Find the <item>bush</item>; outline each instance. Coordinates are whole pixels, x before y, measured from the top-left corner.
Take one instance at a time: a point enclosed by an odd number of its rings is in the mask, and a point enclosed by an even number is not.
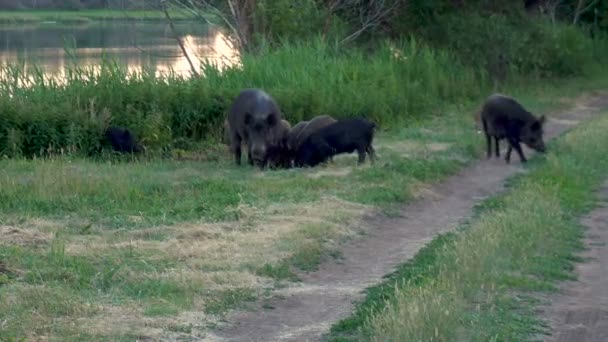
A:
[[[559,23],[554,26],[540,17],[535,21],[528,20],[517,15],[474,13],[465,16],[452,13],[440,16],[438,20],[441,24],[431,25],[421,33],[427,42],[438,48],[447,48],[455,54],[464,62],[474,67],[483,67],[492,76],[499,79],[510,71],[525,74],[535,73],[544,76],[564,76],[579,75],[585,72],[586,66],[593,62],[593,40],[576,27]]]

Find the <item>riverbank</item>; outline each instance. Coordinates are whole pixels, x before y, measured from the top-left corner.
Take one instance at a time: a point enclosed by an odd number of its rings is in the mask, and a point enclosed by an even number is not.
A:
[[[27,23],[31,24],[38,23],[85,23],[93,21],[131,20],[146,21],[157,21],[166,20],[165,15],[162,11],[156,10],[82,10],[78,11],[42,10],[38,11],[30,10],[26,11],[23,10],[19,11],[0,11],[0,24],[22,24]],[[171,11],[170,14],[173,20],[194,20],[192,17],[181,11]]]

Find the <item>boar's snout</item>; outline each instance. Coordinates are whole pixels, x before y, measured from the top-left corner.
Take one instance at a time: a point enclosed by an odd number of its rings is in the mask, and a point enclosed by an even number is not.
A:
[[[254,162],[258,162],[256,163],[261,164],[266,160],[267,154],[267,150],[265,145],[261,144],[253,144],[251,148],[251,156]]]
[[[545,153],[546,151],[546,147],[542,138],[540,137],[532,137],[525,140],[523,142],[531,148],[539,152]]]

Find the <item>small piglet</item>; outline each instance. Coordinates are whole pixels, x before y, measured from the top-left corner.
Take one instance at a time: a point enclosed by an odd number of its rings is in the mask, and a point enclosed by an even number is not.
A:
[[[134,152],[138,153],[142,150],[141,146],[137,142],[137,140],[134,134],[127,128],[113,126],[108,128],[105,132],[105,138],[109,141],[112,146],[113,150],[120,152],[128,152],[132,153]]]
[[[362,164],[365,160],[366,152],[373,164],[375,157],[375,151],[372,145],[374,133],[375,124],[362,118],[351,118],[338,121],[322,128],[310,135],[298,148],[296,152],[296,167],[308,166],[313,167],[328,160],[331,156],[343,153],[351,153],[357,150],[358,156],[358,164]]]
[[[511,97],[499,94],[492,94],[485,102],[481,111],[481,119],[483,128],[487,142],[487,157],[490,158],[492,154],[491,147],[493,137],[495,144],[495,151],[496,157],[500,157],[499,146],[499,140],[503,139],[507,139],[509,146],[506,154],[505,161],[509,163],[512,150],[515,149],[519,156],[521,162],[527,162],[520,145],[521,141],[531,148],[537,151],[545,153],[546,149],[543,139],[543,126],[545,122],[545,116],[537,118]]]

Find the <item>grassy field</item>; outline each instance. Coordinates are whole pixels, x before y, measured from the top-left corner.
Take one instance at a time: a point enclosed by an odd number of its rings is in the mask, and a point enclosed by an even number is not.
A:
[[[104,20],[165,20],[165,16],[163,12],[156,10],[82,10],[78,11],[46,10],[22,10],[20,11],[0,11],[0,24],[15,24],[32,23],[50,21],[65,23],[69,22],[74,23]],[[173,11],[169,13],[173,19],[180,20],[192,20],[192,17],[181,11]]]
[[[473,128],[472,113],[475,107],[445,106],[443,114],[380,133],[376,142],[379,158],[374,166],[355,167],[356,156],[339,157],[334,165],[319,169],[264,172],[233,166],[223,147],[207,153],[207,162],[164,159],[137,159],[120,158],[96,160],[67,157],[4,160],[0,176],[0,296],[0,335],[10,338],[45,336],[63,340],[132,339],[137,336],[174,337],[207,328],[227,309],[267,295],[275,288],[297,280],[297,272],[313,270],[326,258],[340,258],[335,249],[340,243],[362,232],[357,222],[362,215],[377,210],[391,211],[393,205],[407,201],[422,192],[427,183],[434,182],[459,169],[481,154],[483,142]],[[570,80],[548,88],[526,87],[512,92],[537,113],[563,106],[583,90],[607,86],[605,81]]]
[[[581,249],[582,228],[577,219],[593,207],[595,198],[593,192],[605,179],[608,168],[608,160],[603,157],[603,148],[608,142],[608,117],[606,112],[598,118],[586,123],[551,143],[551,153],[545,158],[536,158],[529,166],[529,173],[510,179],[508,192],[485,201],[479,205],[475,218],[458,232],[439,236],[428,245],[411,261],[399,268],[384,284],[368,289],[367,299],[361,303],[353,316],[333,325],[331,341],[423,341],[440,340],[493,341],[529,340],[546,331],[545,326],[535,315],[535,294],[554,290],[557,280],[572,279],[573,262],[578,261],[573,254]]]

